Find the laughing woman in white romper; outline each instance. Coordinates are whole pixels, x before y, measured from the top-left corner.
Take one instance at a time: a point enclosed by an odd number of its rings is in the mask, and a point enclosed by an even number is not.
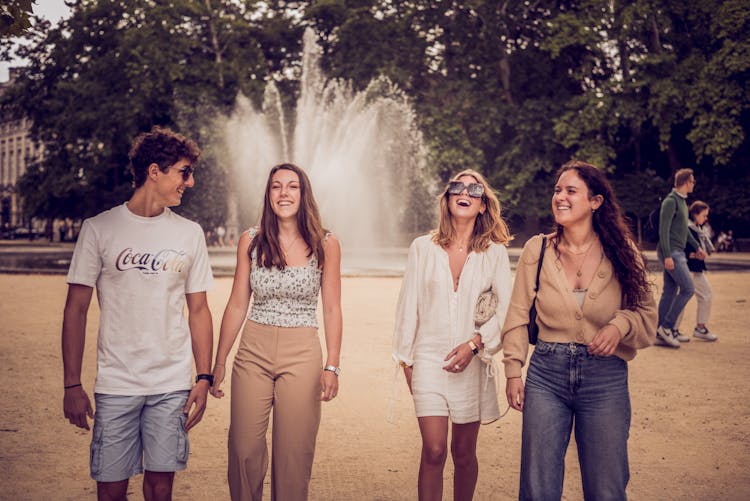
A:
[[[500,203],[485,179],[476,171],[466,170],[455,176],[440,198],[439,227],[430,234],[416,238],[410,246],[407,266],[398,303],[392,355],[403,368],[406,380],[413,397],[423,443],[418,480],[419,500],[442,500],[443,471],[447,455],[448,422],[452,423],[451,453],[455,469],[453,496],[455,500],[472,500],[478,473],[476,449],[479,424],[492,422],[500,416],[495,382],[487,380],[489,373],[485,364],[492,364],[492,356],[500,348],[500,331],[509,302],[512,282],[506,245],[512,238],[502,217]],[[476,330],[474,322],[474,313],[479,294],[493,287],[499,299],[494,316]]]

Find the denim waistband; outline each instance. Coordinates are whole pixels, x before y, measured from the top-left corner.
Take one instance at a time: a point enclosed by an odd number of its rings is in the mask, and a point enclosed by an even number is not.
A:
[[[535,350],[540,352],[558,354],[572,356],[580,356],[595,357],[589,354],[587,344],[572,342],[567,343],[547,342],[540,339],[537,342]]]

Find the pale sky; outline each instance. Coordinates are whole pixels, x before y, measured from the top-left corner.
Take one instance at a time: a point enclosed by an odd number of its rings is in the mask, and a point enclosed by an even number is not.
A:
[[[63,18],[67,17],[70,13],[70,9],[65,5],[64,0],[34,0],[32,9],[34,13],[40,15],[54,24],[56,24]],[[8,66],[22,66],[23,62],[19,61],[14,63],[0,62],[0,83],[8,80]]]

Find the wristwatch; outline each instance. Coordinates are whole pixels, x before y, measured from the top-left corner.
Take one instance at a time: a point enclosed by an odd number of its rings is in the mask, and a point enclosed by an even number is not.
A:
[[[334,373],[337,377],[340,376],[341,370],[340,368],[332,365],[326,365],[324,368],[325,371],[329,371]]]
[[[205,380],[208,381],[210,387],[212,387],[214,382],[214,376],[211,374],[198,374],[195,379],[195,383],[197,383],[201,380]]]
[[[479,351],[477,346],[476,345],[473,341],[474,340],[469,340],[467,343],[474,355],[477,355]]]

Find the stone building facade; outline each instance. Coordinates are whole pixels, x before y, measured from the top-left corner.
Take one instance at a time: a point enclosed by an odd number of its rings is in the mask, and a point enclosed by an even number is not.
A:
[[[26,166],[40,159],[43,153],[42,148],[33,142],[30,136],[31,122],[25,118],[18,120],[5,116],[0,115],[0,228],[6,231],[16,227],[28,226],[30,222],[23,214],[21,200],[17,192],[16,183],[26,170]],[[17,74],[14,68],[10,68],[10,79],[6,82],[0,82],[0,94],[4,92],[12,83]]]

